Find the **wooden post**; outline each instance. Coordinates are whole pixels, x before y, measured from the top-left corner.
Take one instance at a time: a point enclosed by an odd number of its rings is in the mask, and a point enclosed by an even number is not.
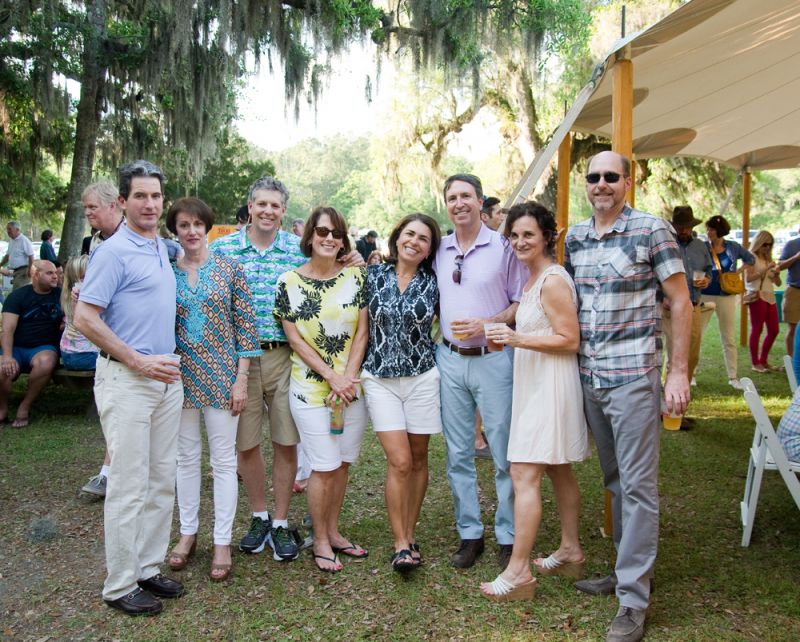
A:
[[[561,232],[566,230],[568,226],[569,214],[569,197],[570,181],[571,159],[571,148],[572,136],[568,133],[560,145],[558,150],[557,169],[558,167],[557,183],[556,206],[557,228],[559,232],[559,237],[557,247],[557,258],[559,263],[563,264],[564,256],[564,236]]]
[[[632,155],[633,129],[633,65],[630,59],[617,59],[613,68],[612,85],[612,150],[631,159]],[[610,491],[605,490],[604,522],[601,532],[604,537],[613,537],[613,519],[611,506],[613,495]],[[633,205],[632,189],[626,195],[627,202]],[[620,53],[627,56],[627,50]]]
[[[752,176],[750,171],[745,170],[743,177],[743,193],[742,216],[742,244],[745,249],[749,249],[750,214],[751,194]],[[742,303],[740,313],[740,346],[747,346],[748,342],[748,315],[747,306]]]
[[[630,159],[632,155],[633,129],[632,124],[633,102],[633,68],[632,61],[627,59],[616,60],[613,68],[612,87],[612,150]],[[633,203],[633,197],[630,191],[626,195],[626,199],[629,203]]]

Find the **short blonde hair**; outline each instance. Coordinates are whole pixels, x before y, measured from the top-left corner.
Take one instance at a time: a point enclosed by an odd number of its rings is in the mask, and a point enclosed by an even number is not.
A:
[[[107,205],[118,203],[119,192],[116,186],[111,181],[105,180],[101,180],[87,186],[82,193],[82,199],[90,194],[95,194],[101,202]]]

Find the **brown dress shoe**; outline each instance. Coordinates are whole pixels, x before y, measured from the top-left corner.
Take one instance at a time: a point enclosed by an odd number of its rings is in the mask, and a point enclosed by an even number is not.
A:
[[[154,615],[160,613],[162,609],[162,605],[161,601],[148,592],[138,588],[130,593],[120,598],[113,600],[104,600],[108,606],[118,609],[131,616],[148,615]]]
[[[177,598],[184,594],[184,588],[181,583],[159,573],[149,578],[137,581],[140,588],[159,598],[164,598],[168,599]]]
[[[513,548],[513,544],[503,545],[499,545],[498,558],[498,563],[501,571],[505,570],[510,560],[512,554]]]
[[[476,539],[462,539],[459,548],[451,557],[451,563],[454,567],[466,569],[472,567],[477,559],[484,551],[484,537]]]

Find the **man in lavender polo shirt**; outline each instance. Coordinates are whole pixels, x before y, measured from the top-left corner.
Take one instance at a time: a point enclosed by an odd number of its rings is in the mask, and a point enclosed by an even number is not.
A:
[[[136,161],[120,168],[119,201],[126,214],[126,224],[92,253],[74,317],[76,328],[101,350],[97,361],[94,394],[111,462],[105,502],[105,539],[107,574],[102,596],[108,605],[131,615],[151,615],[162,611],[160,598],[177,598],[183,593],[183,585],[160,574],[159,565],[166,555],[172,518],[176,470],[177,435],[183,397],[178,363],[172,358],[175,346],[176,283],[164,243],[157,236],[158,221],[163,211],[163,172],[148,161]]]
[[[513,490],[506,456],[510,425],[513,366],[509,355],[499,352],[489,353],[484,333],[484,322],[513,323],[524,283],[529,275],[501,235],[482,224],[480,214],[483,197],[482,184],[475,175],[461,174],[449,177],[444,186],[444,196],[448,213],[456,232],[443,238],[434,262],[440,294],[440,315],[443,343],[437,350],[437,365],[441,375],[441,399],[443,427],[447,448],[447,472],[454,498],[457,529],[462,542],[450,560],[455,567],[470,568],[484,549],[483,527],[478,499],[475,460],[475,407],[479,408],[496,469],[495,478],[498,504],[495,516],[495,536],[500,548],[500,566],[505,569],[513,544]]]

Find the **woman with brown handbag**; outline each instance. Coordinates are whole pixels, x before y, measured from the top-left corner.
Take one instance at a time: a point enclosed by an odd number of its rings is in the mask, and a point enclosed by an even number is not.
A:
[[[740,389],[737,373],[737,350],[735,334],[736,311],[738,307],[739,297],[744,291],[744,285],[736,265],[740,258],[745,264],[751,265],[755,264],[755,257],[738,243],[724,238],[730,231],[730,224],[722,215],[714,215],[706,221],[707,245],[712,258],[712,281],[702,292],[703,303],[714,303],[723,350],[723,356],[730,386]]]

